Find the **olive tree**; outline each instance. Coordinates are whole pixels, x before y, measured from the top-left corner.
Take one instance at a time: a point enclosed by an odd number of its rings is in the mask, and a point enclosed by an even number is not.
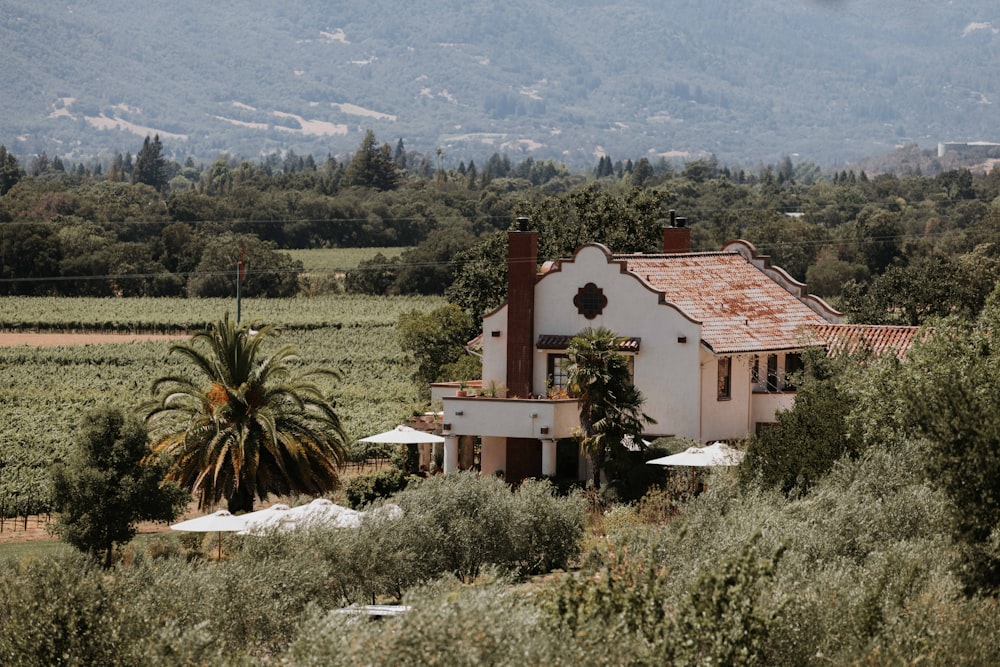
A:
[[[135,536],[137,523],[141,521],[168,522],[176,518],[190,500],[190,496],[176,484],[163,482],[167,467],[159,459],[151,457],[146,428],[138,419],[127,416],[119,409],[105,407],[92,410],[84,417],[76,445],[65,464],[58,464],[52,469],[53,505],[56,515],[55,531],[62,539],[78,549],[103,560],[104,567],[110,567],[115,545],[128,542]]]

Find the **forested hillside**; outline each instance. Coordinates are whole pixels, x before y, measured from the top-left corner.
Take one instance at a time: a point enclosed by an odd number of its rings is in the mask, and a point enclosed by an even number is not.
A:
[[[213,158],[224,152],[247,158],[282,150],[341,157],[357,145],[366,128],[428,154],[441,148],[440,161],[449,168],[499,152],[588,166],[598,155],[696,158],[713,154],[725,162],[749,164],[794,155],[828,166],[888,152],[901,143],[933,148],[940,141],[996,140],[994,106],[1000,97],[997,57],[1000,23],[995,3],[979,0],[959,3],[781,2],[774,0],[653,3],[639,2],[441,2],[404,6],[384,0],[361,3],[297,0],[276,4],[222,0],[207,5],[187,0],[152,7],[98,0],[52,4],[13,0],[0,6],[0,35],[6,65],[0,70],[0,142],[17,155],[58,154],[79,157],[124,152],[135,137],[159,132],[175,157]]]

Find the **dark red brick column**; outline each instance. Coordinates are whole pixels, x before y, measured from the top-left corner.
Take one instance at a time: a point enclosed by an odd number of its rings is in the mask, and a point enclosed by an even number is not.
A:
[[[534,231],[509,231],[508,236],[508,291],[507,354],[506,383],[509,396],[527,397],[531,394],[533,366],[534,287],[536,278],[538,233]]]

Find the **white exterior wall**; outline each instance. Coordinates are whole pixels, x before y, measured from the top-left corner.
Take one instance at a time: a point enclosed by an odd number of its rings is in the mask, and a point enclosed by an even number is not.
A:
[[[751,415],[750,432],[753,433],[758,422],[770,423],[776,421],[776,413],[780,410],[788,410],[792,408],[795,400],[795,392],[777,392],[775,393],[753,393],[751,404]]]
[[[730,400],[717,400],[718,357],[700,343],[700,326],[670,304],[659,303],[659,295],[634,275],[623,273],[619,264],[611,263],[601,246],[591,245],[580,249],[574,261],[564,261],[536,282],[533,340],[542,335],[573,335],[588,327],[606,327],[620,336],[641,338],[640,350],[634,357],[634,381],[645,397],[644,411],[658,422],[647,427],[647,435],[671,435],[703,442],[752,436],[757,422],[774,422],[776,410],[790,408],[794,401],[794,392],[755,394],[751,382],[752,354],[732,355]],[[483,383],[506,381],[507,310],[506,305],[483,319]],[[591,282],[601,289],[608,302],[602,313],[589,320],[580,313],[573,300],[580,288]],[[506,467],[503,439],[483,438],[482,470],[486,475]],[[545,393],[548,355],[559,351],[534,349],[532,392],[537,396]],[[784,355],[779,355],[780,372],[783,378]]]
[[[702,353],[701,380],[701,399],[703,407],[703,416],[701,440],[706,442],[734,438],[743,438],[752,433],[751,412],[751,355],[731,355],[730,399],[726,400],[718,400],[718,357],[703,348]]]
[[[483,368],[482,372],[483,386],[487,386],[492,381],[505,382],[506,378],[507,315],[508,311],[507,306],[504,306],[485,317],[483,325]],[[496,338],[491,334],[495,331],[499,331],[500,335]]]
[[[700,325],[692,321],[673,306],[659,303],[659,295],[634,276],[622,273],[620,265],[610,262],[600,246],[587,246],[580,250],[574,261],[561,262],[561,270],[548,273],[536,284],[535,321],[534,339],[542,334],[573,335],[588,327],[606,327],[620,336],[641,338],[640,349],[634,360],[634,381],[645,397],[644,411],[658,422],[647,428],[647,433],[697,438],[699,430],[699,414],[698,393],[692,385],[692,379],[698,377]],[[591,282],[602,289],[608,303],[601,314],[590,320],[580,314],[573,302],[579,288]],[[544,393],[548,354],[556,351],[535,350],[533,384],[535,393]]]
[[[506,439],[495,437],[483,437],[481,441],[480,458],[480,468],[481,474],[485,476],[492,475],[497,471],[506,469]]]

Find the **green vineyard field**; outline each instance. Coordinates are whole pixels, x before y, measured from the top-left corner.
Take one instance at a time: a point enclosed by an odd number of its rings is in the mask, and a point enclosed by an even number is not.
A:
[[[302,262],[306,273],[319,274],[338,274],[358,267],[361,262],[373,259],[378,253],[389,259],[400,256],[408,247],[389,247],[387,248],[324,248],[285,250],[292,258]]]
[[[22,345],[0,349],[0,424],[0,511],[12,516],[11,504],[43,511],[47,503],[47,468],[66,455],[80,419],[87,410],[103,403],[133,410],[150,398],[150,386],[155,377],[186,370],[181,358],[171,354],[169,340],[42,347]],[[400,313],[412,310],[428,311],[444,303],[438,298],[336,296],[310,299],[248,300],[241,305],[244,320],[275,324],[280,331],[271,345],[292,344],[300,351],[303,365],[336,368],[343,377],[332,388],[337,408],[351,441],[389,428],[422,407],[417,386],[410,379],[411,370],[396,341],[395,323]],[[9,331],[114,332],[151,332],[195,330],[236,310],[234,300],[9,298],[0,299],[0,329]]]

